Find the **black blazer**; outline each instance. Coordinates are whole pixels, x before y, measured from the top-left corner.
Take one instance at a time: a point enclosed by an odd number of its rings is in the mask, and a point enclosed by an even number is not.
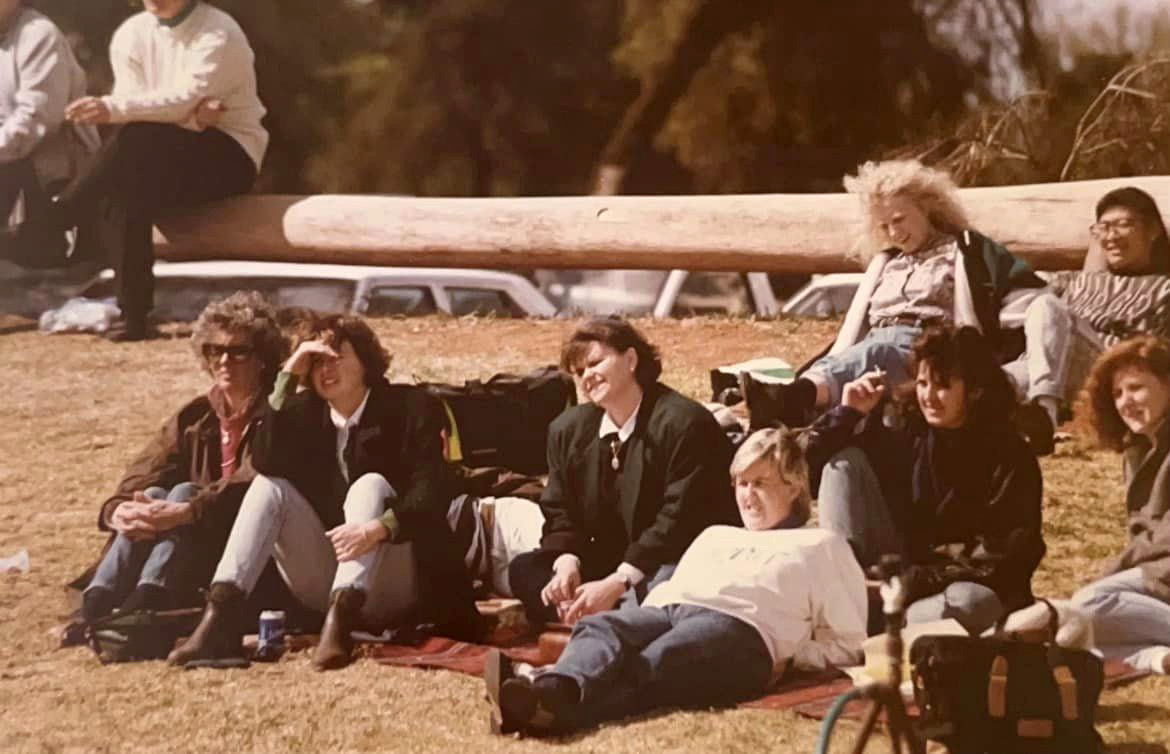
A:
[[[364,411],[356,429],[349,477],[351,481],[371,472],[383,475],[398,494],[392,506],[401,526],[393,541],[411,540],[412,523],[421,517],[433,522],[437,516],[444,521],[449,503],[459,492],[457,481],[443,457],[441,432],[445,426],[441,405],[421,388],[408,385],[391,385],[383,378],[373,385]],[[310,390],[288,397],[279,412],[269,407],[257,425],[253,449],[253,465],[258,473],[288,479],[311,503],[326,529],[342,524],[345,490],[336,456],[336,433],[327,403]]]
[[[605,552],[605,522],[613,520],[602,512],[602,465],[611,450],[597,435],[605,411],[595,404],[585,404],[568,409],[550,425],[548,446],[549,480],[540,502],[545,516],[541,550],[573,553],[582,559],[583,571],[599,571],[627,561],[651,578],[660,565],[676,562],[695,537],[710,524],[739,522],[728,474],[733,448],[708,409],[658,382],[645,392],[634,431],[625,446],[624,467],[619,478],[620,515],[632,537],[624,553]],[[617,562],[597,563],[597,559],[613,560]]]

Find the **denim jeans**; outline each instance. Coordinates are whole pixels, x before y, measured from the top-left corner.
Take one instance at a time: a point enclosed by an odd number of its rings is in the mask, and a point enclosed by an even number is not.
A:
[[[180,526],[167,531],[154,539],[134,541],[122,533],[118,533],[99,564],[93,578],[86,589],[103,588],[111,592],[116,603],[120,602],[138,585],[155,585],[172,591],[175,587],[176,572],[190,555],[195,544],[192,527]],[[148,498],[184,503],[190,500],[198,489],[196,485],[185,481],[168,491],[160,487],[147,488],[144,493]]]
[[[388,624],[414,606],[417,588],[412,546],[381,544],[359,558],[339,563],[325,529],[309,501],[288,480],[259,475],[245,494],[212,583],[232,583],[247,594],[252,592],[269,557],[274,558],[282,578],[298,601],[315,611],[327,611],[332,591],[354,587],[368,594],[362,615],[372,630]],[[351,483],[343,506],[346,523],[363,523],[379,519],[396,493],[384,477],[370,472]]]
[[[846,538],[864,569],[876,565],[884,554],[907,555],[903,534],[896,529],[877,477],[865,453],[859,448],[849,447],[836,454],[824,465],[818,497],[819,521],[821,526]],[[906,617],[909,624],[954,618],[971,633],[980,633],[994,624],[1003,611],[1003,605],[994,590],[972,582],[955,582],[938,594],[922,598],[907,606]]]
[[[816,375],[823,379],[829,391],[828,407],[840,404],[843,385],[878,367],[886,372],[886,383],[891,388],[902,384],[910,379],[908,367],[913,342],[922,332],[922,328],[906,325],[895,325],[872,329],[860,341],[837,354],[827,356],[815,362],[808,368],[807,373]]]
[[[588,725],[667,706],[686,707],[732,704],[761,694],[769,687],[774,662],[761,635],[746,622],[714,610],[685,604],[674,604],[663,607],[631,607],[590,616],[575,625],[568,645],[551,672],[575,680],[582,692],[577,724]]]
[[[1157,666],[1164,654],[1170,651],[1170,604],[1150,594],[1146,588],[1140,568],[1134,567],[1091,583],[1078,591],[1072,598],[1073,603],[1092,618],[1096,645],[1108,659],[1123,659],[1136,669],[1160,671]]]
[[[1102,342],[1087,323],[1071,313],[1063,300],[1052,294],[1044,294],[1035,298],[1026,309],[1024,323],[1026,350],[1019,358],[1004,365],[1004,369],[1021,397],[1029,399],[1048,397],[1071,403],[1097,357],[1104,349]]]

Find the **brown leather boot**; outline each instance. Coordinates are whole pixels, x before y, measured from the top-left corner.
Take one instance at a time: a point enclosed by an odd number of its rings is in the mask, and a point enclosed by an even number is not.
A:
[[[337,669],[345,666],[351,662],[354,644],[350,632],[357,627],[360,621],[360,612],[366,598],[365,593],[355,588],[337,589],[332,595],[330,607],[321,630],[320,638],[312,659],[314,667],[319,670]]]
[[[241,628],[240,614],[245,595],[238,587],[229,583],[213,583],[207,592],[207,605],[199,623],[191,635],[178,647],[171,651],[167,658],[168,665],[182,666],[194,660],[207,660],[243,656],[241,643],[243,632]]]

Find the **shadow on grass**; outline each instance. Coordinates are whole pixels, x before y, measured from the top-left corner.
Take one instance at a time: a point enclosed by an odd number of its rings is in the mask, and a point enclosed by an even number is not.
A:
[[[1164,707],[1138,702],[1127,702],[1119,704],[1103,705],[1098,707],[1096,718],[1097,723],[1132,721],[1143,721],[1148,722],[1170,720],[1170,709]],[[1159,750],[1165,752],[1165,747]]]
[[[1167,748],[1161,744],[1137,742],[1128,742],[1108,746],[1106,751],[1110,754],[1167,754]]]

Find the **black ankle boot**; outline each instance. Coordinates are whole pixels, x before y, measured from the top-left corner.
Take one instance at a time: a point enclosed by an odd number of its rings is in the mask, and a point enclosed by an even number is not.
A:
[[[114,596],[110,590],[102,587],[90,587],[83,592],[80,612],[82,620],[87,623],[91,624],[107,616],[112,612],[114,604]]]
[[[182,666],[194,660],[208,660],[243,657],[242,638],[243,634],[242,615],[245,599],[244,593],[232,583],[213,583],[208,591],[206,608],[199,623],[188,639],[166,657],[168,664]]]
[[[366,598],[365,593],[355,588],[345,588],[334,591],[331,601],[312,660],[314,667],[320,670],[338,669],[351,663],[354,644],[350,633],[360,624],[360,613]]]
[[[170,599],[168,593],[163,587],[153,584],[140,584],[122,604],[118,610],[127,613],[141,611],[158,611],[168,609],[170,605]]]

